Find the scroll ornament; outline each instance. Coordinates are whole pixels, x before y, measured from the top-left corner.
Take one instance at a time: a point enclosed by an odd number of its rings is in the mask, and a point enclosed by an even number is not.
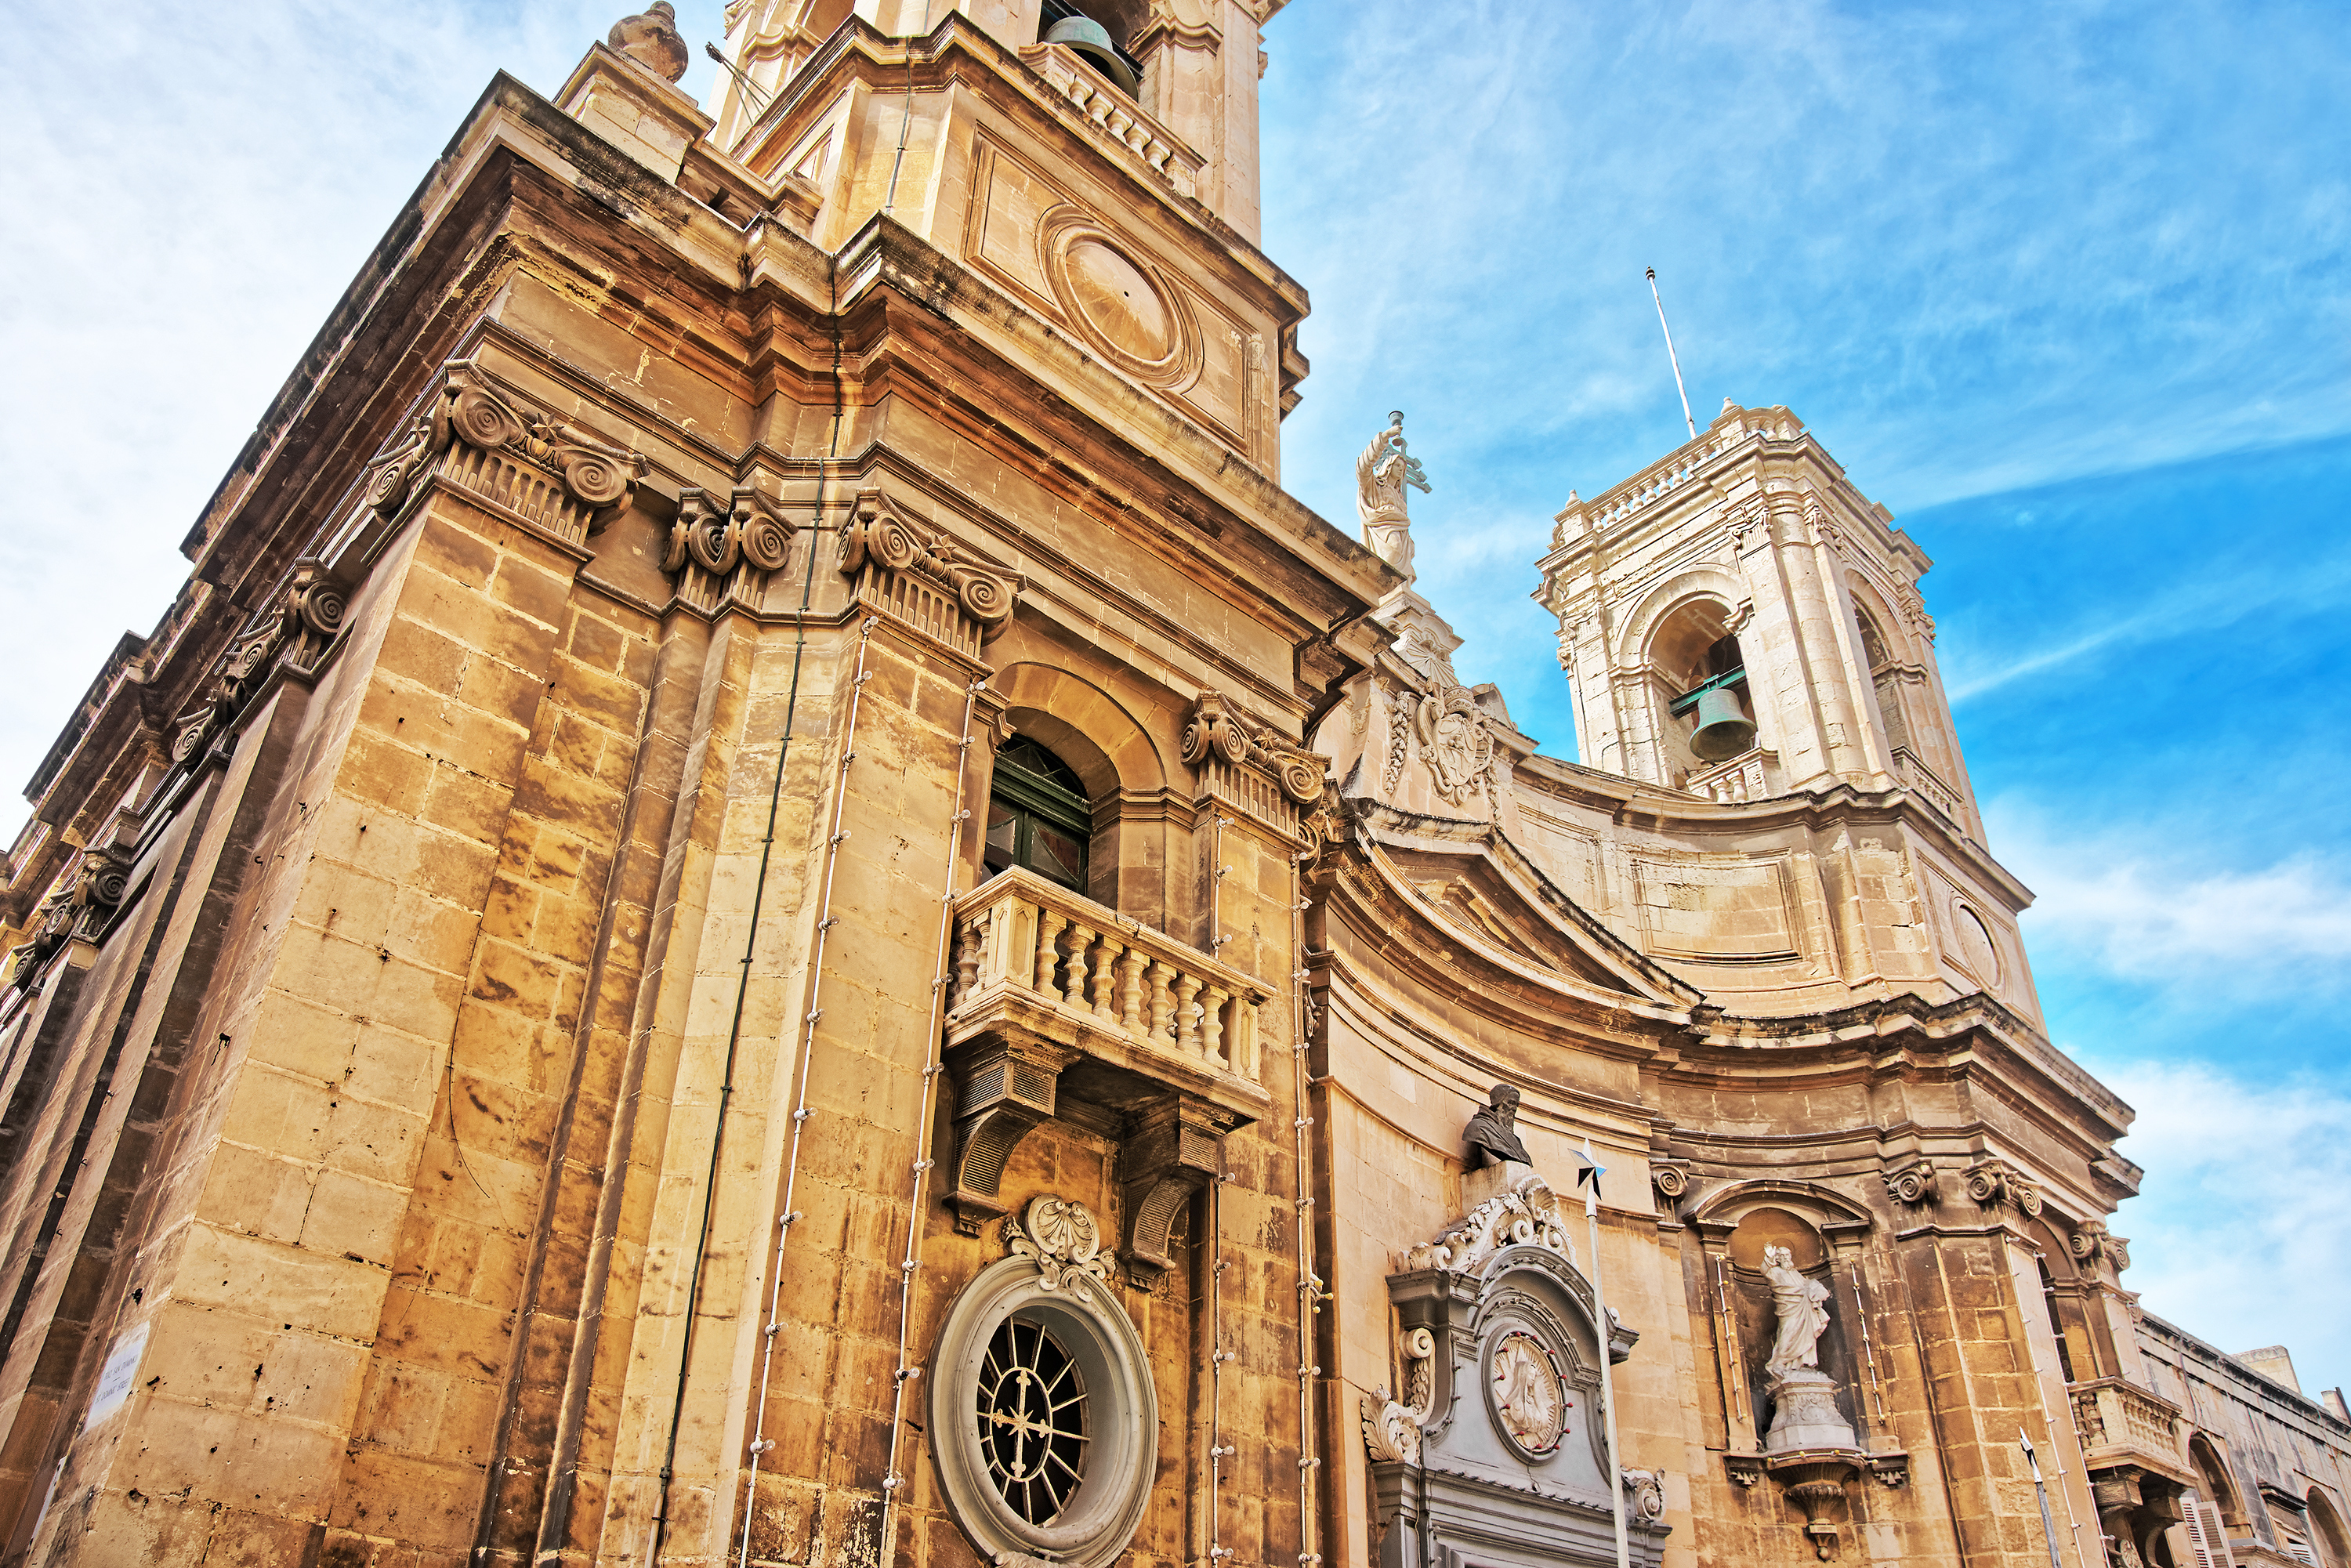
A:
[[[1360,1413],[1366,1450],[1374,1461],[1417,1463],[1423,1427],[1432,1415],[1436,1336],[1427,1327],[1413,1327],[1399,1333],[1396,1343],[1404,1372],[1402,1400],[1391,1397],[1384,1387],[1376,1388],[1362,1404]]]
[[[2102,1258],[2110,1259],[2118,1271],[2128,1267],[2127,1240],[2112,1234],[2103,1223],[2095,1219],[2082,1223],[2068,1238],[2068,1249],[2077,1261],[2085,1265],[2094,1265]]]
[[[1239,715],[1220,692],[1206,691],[1199,694],[1181,736],[1181,753],[1186,764],[1198,768],[1213,755],[1232,765],[1249,765],[1271,773],[1288,800],[1303,808],[1322,804],[1327,762],[1320,756],[1286,744],[1277,733]]]
[[[1993,1206],[2004,1201],[2011,1203],[2028,1218],[2039,1216],[2043,1207],[2037,1182],[2004,1161],[1989,1157],[1970,1167],[1962,1176],[1967,1195],[1980,1205]]]
[[[220,657],[205,695],[199,704],[178,718],[170,752],[175,764],[188,763],[216,732],[231,724],[258,690],[264,677],[282,655],[306,665],[313,664],[340,632],[348,608],[344,590],[326,575],[319,562],[308,559],[298,562],[278,596],[275,612],[253,621]]]
[[[1889,1194],[1895,1200],[1907,1206],[1916,1206],[1934,1201],[1938,1191],[1938,1177],[1932,1162],[1920,1158],[1886,1171],[1884,1176]]]
[[[402,441],[380,457],[366,490],[367,504],[385,518],[398,515],[424,472],[455,440],[483,451],[506,454],[559,479],[563,490],[588,511],[586,532],[592,536],[617,516],[649,464],[643,455],[601,443],[586,433],[538,411],[520,407],[489,383],[475,361],[460,360],[444,365],[444,379],[427,413],[417,416]]]
[[[966,614],[989,631],[1000,625],[1011,613],[1018,581],[970,560],[950,537],[896,514],[875,487],[861,491],[853,513],[840,533],[840,571],[852,578],[869,565],[894,573],[910,573],[928,580],[954,596]]]
[[[1033,1197],[1020,1218],[1005,1219],[1003,1233],[1010,1255],[1030,1257],[1040,1270],[1041,1286],[1049,1290],[1080,1286],[1088,1278],[1099,1283],[1107,1280],[1107,1260],[1101,1256],[1101,1232],[1098,1221],[1083,1204],[1046,1194]]]
[[[1541,1176],[1530,1174],[1489,1198],[1444,1230],[1434,1240],[1413,1247],[1405,1255],[1405,1268],[1409,1270],[1439,1270],[1458,1273],[1473,1272],[1501,1249],[1515,1245],[1538,1245],[1573,1262],[1573,1243],[1551,1187]]]
[[[1662,1475],[1656,1471],[1628,1468],[1621,1470],[1621,1479],[1626,1492],[1627,1512],[1636,1521],[1652,1524],[1664,1517],[1666,1506],[1662,1487]]]
[[[781,569],[789,559],[793,528],[775,512],[772,502],[754,486],[737,485],[727,501],[698,487],[683,487],[662,569],[674,576],[690,562],[722,579],[742,563],[766,572]]]

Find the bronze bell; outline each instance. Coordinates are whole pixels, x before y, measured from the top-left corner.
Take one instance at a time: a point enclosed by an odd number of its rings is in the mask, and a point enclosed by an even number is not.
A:
[[[1755,723],[1746,716],[1735,691],[1721,685],[1700,693],[1696,706],[1696,727],[1690,739],[1690,748],[1697,758],[1708,763],[1723,761],[1745,752],[1753,745],[1757,730]]]
[[[1072,16],[1053,24],[1042,41],[1050,44],[1062,44],[1074,51],[1132,99],[1139,94],[1139,80],[1134,71],[1118,56],[1109,33],[1101,24],[1082,16]]]

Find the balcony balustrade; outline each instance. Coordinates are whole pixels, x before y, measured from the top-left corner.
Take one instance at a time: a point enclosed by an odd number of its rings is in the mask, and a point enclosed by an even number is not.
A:
[[[2191,1479],[2179,1435],[2180,1410],[2167,1401],[2118,1377],[2107,1377],[2069,1385],[2075,1426],[2088,1468],[2095,1472],[2129,1465],[2182,1483]]]
[[[1261,1081],[1258,1012],[1271,993],[1253,977],[1081,895],[1020,869],[1004,872],[958,900],[945,1043],[956,1086],[957,1158],[949,1202],[967,1234],[1005,1209],[996,1196],[1004,1165],[1022,1135],[1044,1119],[1060,1116],[1108,1132],[1126,1146],[1121,1171],[1131,1175],[1129,1266],[1143,1273],[1166,1266],[1166,1229],[1184,1194],[1215,1175],[1223,1133],[1265,1115],[1271,1103]]]

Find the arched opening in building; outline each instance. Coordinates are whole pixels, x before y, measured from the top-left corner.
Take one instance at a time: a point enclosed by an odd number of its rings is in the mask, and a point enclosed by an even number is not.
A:
[[[1150,14],[1147,0],[1041,0],[1039,26],[1039,41],[1064,44],[1092,68],[1129,98],[1140,99],[1144,65],[1130,50],[1130,45]]]
[[[1713,599],[1696,599],[1678,607],[1663,618],[1649,643],[1649,665],[1661,710],[1658,733],[1667,782],[1677,783],[1751,749],[1757,730],[1748,699],[1749,684],[1739,640],[1729,632],[1728,607]]]
[[[1889,750],[1914,750],[1900,690],[1902,677],[1896,661],[1878,624],[1866,609],[1857,603],[1855,607],[1862,649]]]
[[[1077,892],[1086,892],[1088,852],[1092,826],[1092,808],[1078,773],[1032,737],[1016,736],[997,751],[985,841],[984,863],[989,876],[1016,865]]]
[[[2209,1509],[2208,1519],[2227,1536],[2244,1536],[2251,1531],[2229,1468],[2217,1447],[2202,1433],[2190,1439],[2189,1454]]]
[[[2351,1568],[2351,1532],[2347,1532],[2344,1520],[2334,1500],[2326,1492],[2314,1485],[2307,1495],[2307,1517],[2316,1557],[2324,1568]]]

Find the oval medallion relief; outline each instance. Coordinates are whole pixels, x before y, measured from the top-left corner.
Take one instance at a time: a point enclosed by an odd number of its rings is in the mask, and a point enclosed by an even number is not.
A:
[[[1953,923],[1957,929],[1960,963],[1988,988],[1995,988],[2000,985],[2001,974],[1998,947],[1985,922],[1976,910],[1963,901],[1955,901]]]
[[[1088,236],[1073,242],[1065,254],[1065,267],[1077,308],[1086,322],[1113,345],[1139,361],[1155,361],[1165,360],[1177,343],[1172,316],[1155,285],[1132,261],[1099,240]]]
[[[1197,335],[1177,292],[1150,265],[1131,254],[1111,235],[1072,213],[1043,231],[1047,273],[1058,299],[1080,337],[1123,371],[1155,386],[1172,387],[1187,380],[1197,368]]]

